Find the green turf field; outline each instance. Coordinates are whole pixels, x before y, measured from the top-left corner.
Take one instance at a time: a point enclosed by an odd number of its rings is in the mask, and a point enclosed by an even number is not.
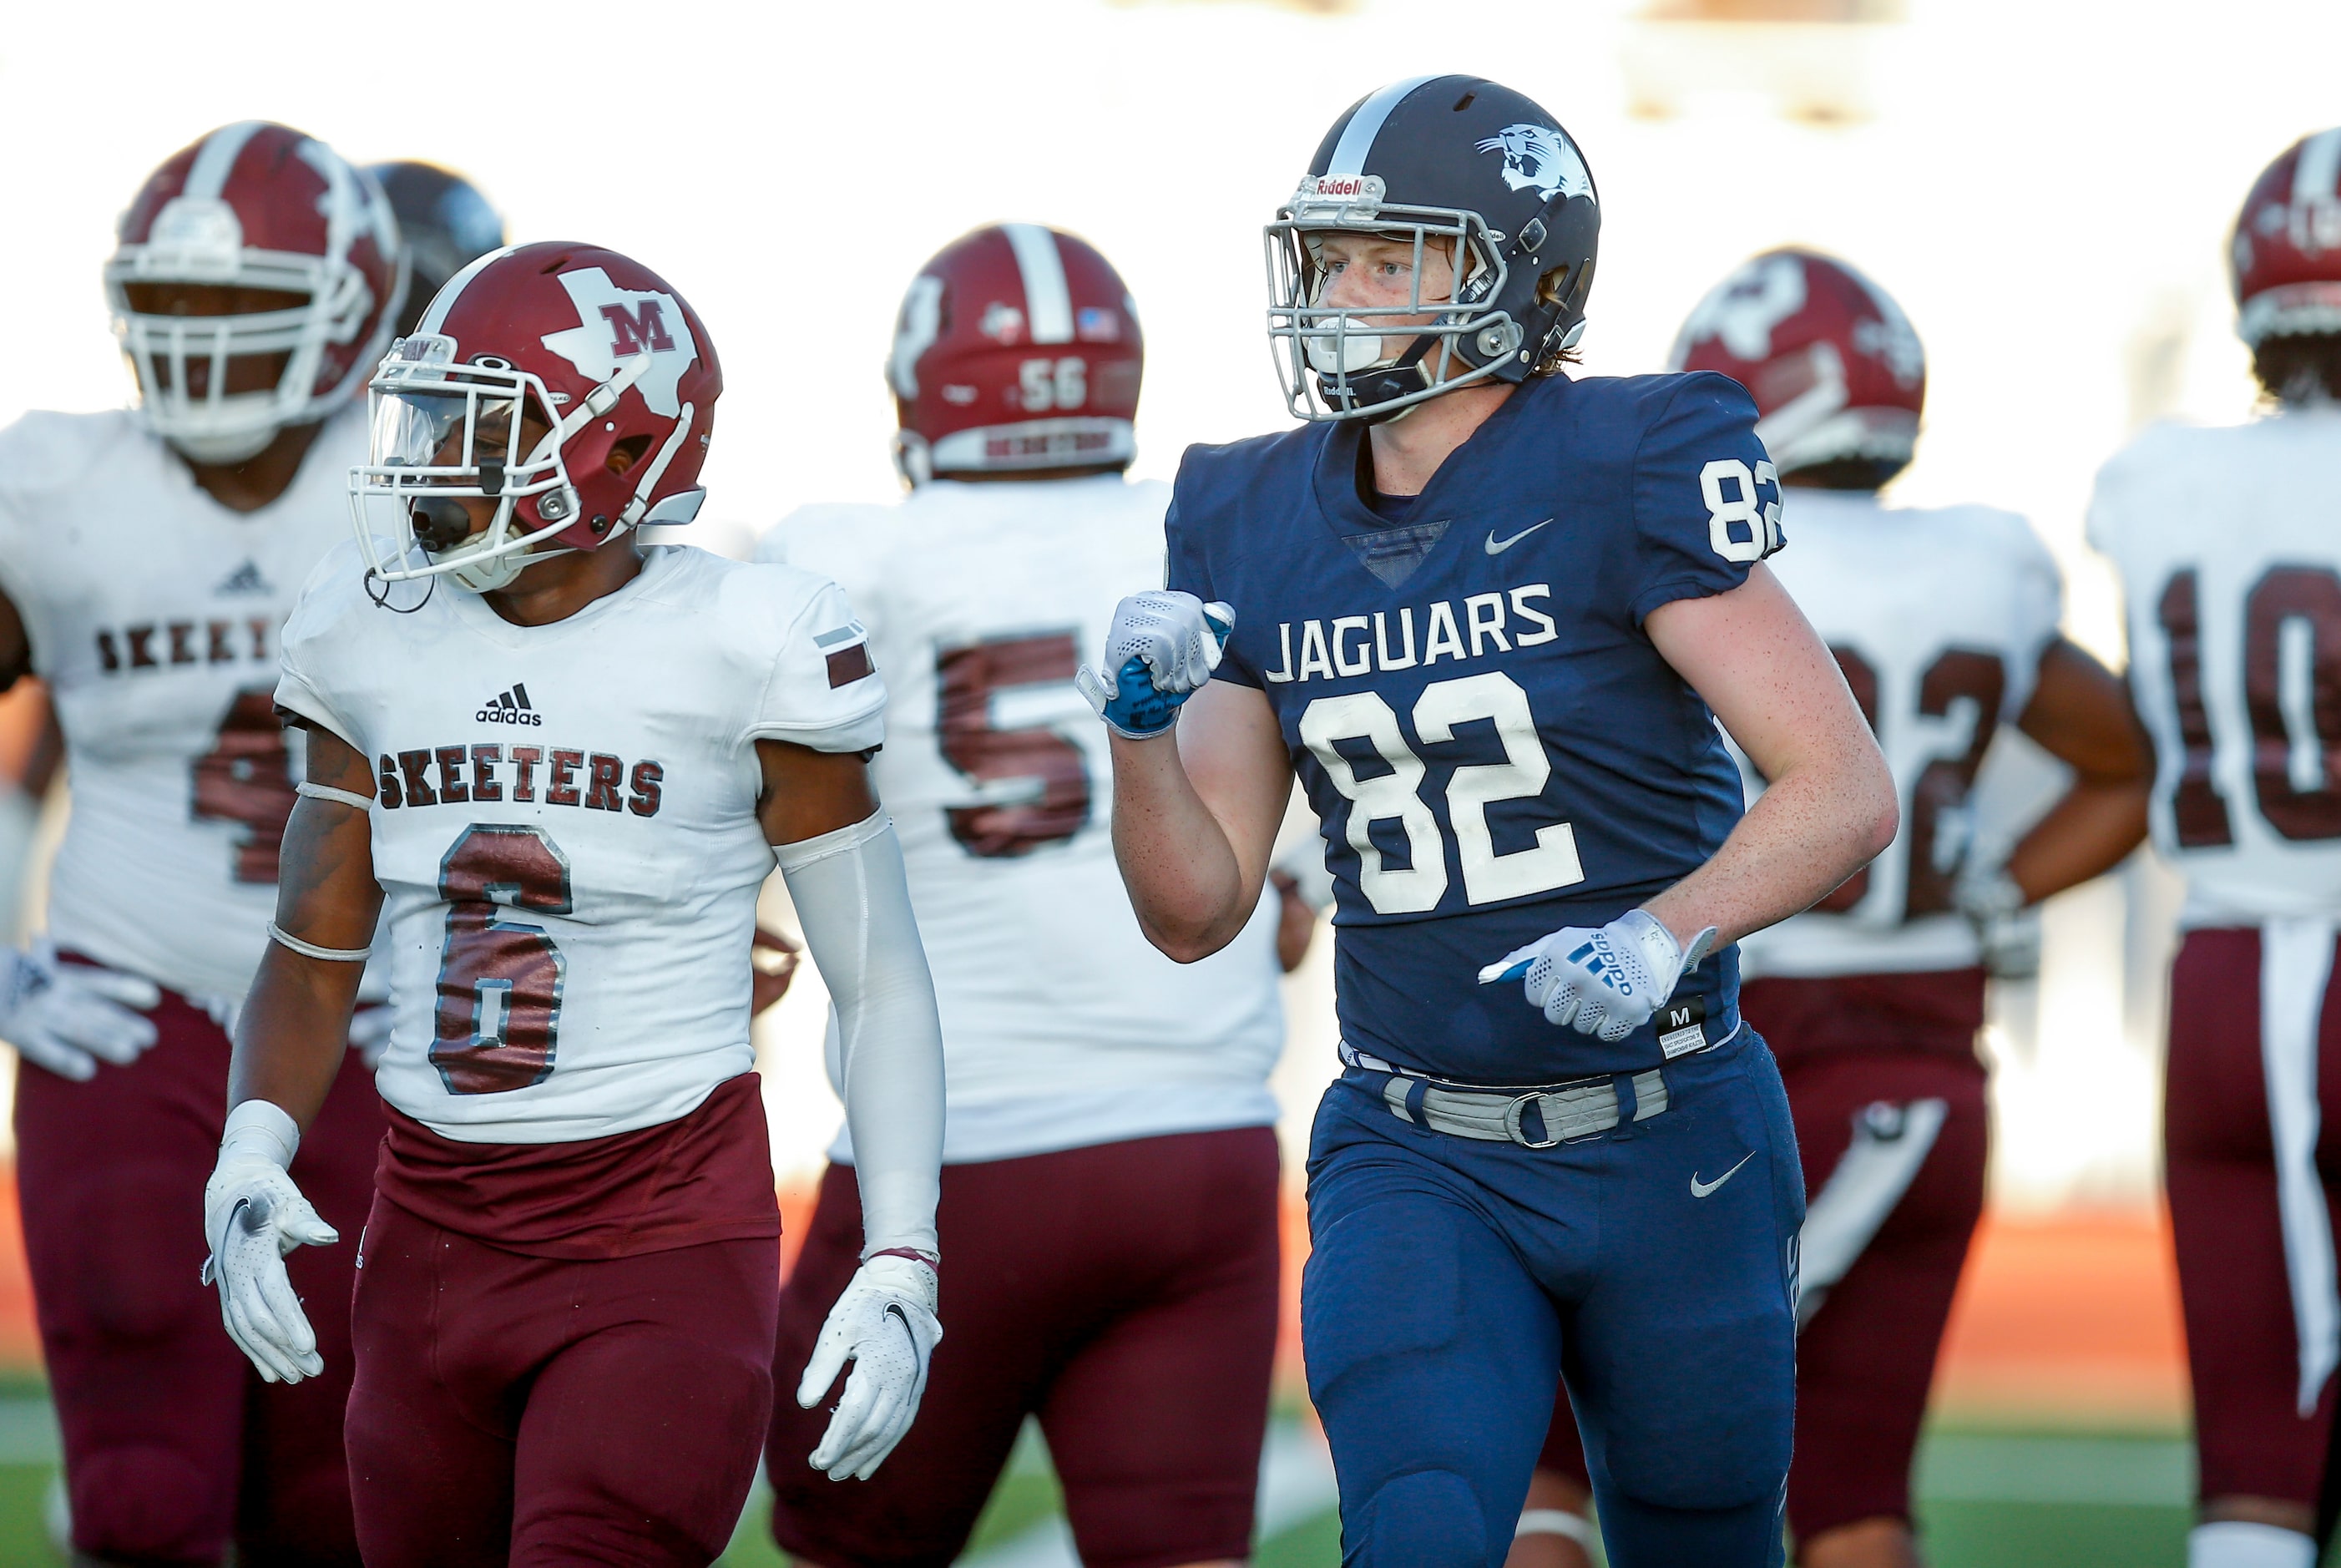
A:
[[[2187,1443],[2175,1438],[1957,1430],[1930,1433],[1919,1463],[1920,1523],[1932,1568],[2179,1568],[2184,1563],[2193,1461]],[[1028,1441],[988,1510],[966,1562],[982,1568],[1072,1568],[1058,1514],[1058,1493],[1039,1443]],[[1340,1557],[1338,1523],[1330,1510],[1316,1510],[1271,1530],[1256,1554],[1257,1568],[1333,1568]],[[763,1535],[754,1507],[725,1563],[775,1568],[784,1561]]]
[[[1922,1531],[1933,1568],[2180,1568],[2193,1463],[2187,1444],[2175,1438],[1958,1430],[1932,1432],[1921,1454],[1918,1477]],[[45,1402],[35,1394],[0,1395],[0,1568],[55,1564],[42,1512],[56,1455],[54,1424]],[[1321,1459],[1292,1423],[1280,1421],[1271,1449],[1262,1513],[1269,1530],[1255,1559],[1260,1568],[1330,1568],[1339,1562],[1339,1529],[1330,1509]],[[1030,1434],[981,1522],[967,1563],[982,1568],[1072,1568],[1054,1483],[1043,1447]],[[723,1563],[736,1568],[776,1568],[784,1562],[763,1534],[760,1498]]]

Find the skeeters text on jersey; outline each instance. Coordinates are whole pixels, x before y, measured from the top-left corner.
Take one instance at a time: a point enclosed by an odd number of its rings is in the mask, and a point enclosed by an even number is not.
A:
[[[1270,895],[1230,947],[1194,965],[1176,965],[1148,944],[1132,913],[1111,851],[1108,736],[1072,684],[1077,668],[1099,662],[1117,595],[1160,570],[1168,487],[1110,476],[1043,482],[926,483],[897,506],[819,505],[782,522],[762,548],[839,581],[864,622],[889,688],[888,744],[872,766],[900,836],[945,1033],[947,1161],[994,1160],[1129,1138],[1270,1124],[1278,1113],[1266,1084],[1284,1038],[1274,953],[1277,900]]]
[[[300,768],[299,736],[283,732],[273,711],[280,629],[303,581],[347,531],[346,471],[365,454],[364,412],[355,408],[324,424],[285,493],[253,514],[232,512],[198,487],[185,464],[131,413],[29,414],[0,434],[0,588],[20,610],[69,746],[73,812],[50,877],[49,933],[59,946],[202,999],[240,999],[256,969],[274,908],[278,850]]]
[[[1901,803],[1901,824],[1890,846],[1811,910],[1742,940],[1743,967],[1748,975],[1810,976],[1944,970],[1983,962],[1974,927],[1952,906],[1952,888],[1971,845],[2004,839],[2004,824],[1977,821],[1967,796],[2000,724],[2013,724],[2031,699],[2042,654],[2057,634],[2063,596],[2057,566],[2022,517],[1978,506],[1916,510],[1882,507],[1873,495],[1790,486],[1783,508],[1798,543],[1774,568],[1835,656],[1889,764]],[[1763,781],[1741,756],[1751,802]]]
[[[2156,845],[2187,879],[2186,926],[2248,924],[2280,916],[2328,916],[2341,911],[2341,537],[2333,524],[2330,477],[2341,457],[2341,412],[2300,408],[2233,428],[2152,427],[2101,471],[2089,514],[2089,539],[2119,570],[2127,605],[2132,693],[2157,755],[2148,825]]]
[[[1522,385],[1446,461],[1401,519],[1380,516],[1360,497],[1362,431],[1345,423],[1187,453],[1169,521],[1170,586],[1234,605],[1237,624],[1216,677],[1258,687],[1269,700],[1323,832],[1337,897],[1339,1012],[1348,1043],[1402,1065],[1464,1081],[1517,1084],[1644,1066],[1737,1028],[1737,951],[1728,948],[1683,978],[1673,1008],[1616,1044],[1552,1027],[1510,987],[1479,987],[1479,967],[1562,925],[1600,926],[1694,870],[1717,850],[1743,811],[1740,782],[1709,709],[1649,643],[1642,620],[1666,602],[1732,590],[1780,543],[1778,480],[1753,431],[1756,412],[1743,389],[1722,376],[1700,375],[1619,379],[1537,378]]]
[[[829,752],[863,752],[882,742],[884,690],[844,594],[827,580],[791,567],[734,564],[686,546],[651,547],[638,577],[560,623],[523,628],[503,621],[478,594],[438,588],[412,614],[389,613],[370,601],[354,541],[326,558],[286,626],[280,704],[336,734],[373,760],[377,794],[370,813],[375,876],[386,893],[385,935],[396,1023],[376,1083],[392,1105],[452,1140],[502,1143],[568,1143],[661,1124],[690,1113],[720,1084],[751,1069],[749,960],[757,894],[775,862],[755,812],[762,784],[755,742],[779,739]]]

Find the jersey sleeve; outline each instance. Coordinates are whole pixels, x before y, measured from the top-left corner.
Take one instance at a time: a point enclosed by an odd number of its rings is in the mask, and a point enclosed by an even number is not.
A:
[[[362,753],[367,750],[358,725],[334,695],[334,663],[353,577],[359,570],[354,541],[337,545],[318,564],[304,584],[279,638],[279,680],[273,701],[279,710],[322,727]]]
[[[870,654],[868,634],[840,586],[829,580],[792,566],[756,565],[742,570],[758,580],[745,593],[753,601],[744,616],[749,656],[764,664],[765,676],[743,735],[744,740],[773,739],[831,753],[868,752],[883,744],[886,691]]]
[[[1182,518],[1180,492],[1187,477],[1187,464],[1182,462],[1180,480],[1165,512],[1162,524],[1165,545],[1164,584],[1170,591],[1190,593],[1208,604],[1221,597],[1214,589],[1202,531]],[[1258,688],[1264,684],[1244,655],[1239,640],[1230,639],[1211,678]]]
[[[1754,564],[1782,547],[1779,485],[1755,430],[1756,408],[1745,390],[1725,376],[1705,373],[1683,376],[1656,420],[1645,430],[1635,459],[1632,491],[1638,563],[1629,610],[1638,624],[1653,610],[1674,600],[1722,594],[1742,585]]]

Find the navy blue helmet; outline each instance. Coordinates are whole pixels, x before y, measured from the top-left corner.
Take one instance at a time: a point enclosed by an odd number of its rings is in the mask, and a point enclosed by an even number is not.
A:
[[[389,198],[409,253],[412,280],[395,337],[409,336],[427,306],[444,284],[473,259],[506,245],[504,220],[476,187],[456,174],[428,163],[403,161],[374,165],[370,170]]]
[[[1552,115],[1523,95],[1476,75],[1418,76],[1380,88],[1345,112],[1326,135],[1292,198],[1266,229],[1271,294],[1269,325],[1291,412],[1305,419],[1383,418],[1457,386],[1491,379],[1517,383],[1549,365],[1581,335],[1598,247],[1599,201],[1582,154]],[[1319,248],[1327,235],[1342,231],[1414,245],[1414,297],[1408,305],[1365,309],[1326,305]],[[1449,264],[1460,285],[1425,301],[1422,263],[1428,253]]]

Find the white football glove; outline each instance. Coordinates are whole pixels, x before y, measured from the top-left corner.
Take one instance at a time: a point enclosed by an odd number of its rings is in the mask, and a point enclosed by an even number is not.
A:
[[[0,1034],[27,1060],[60,1076],[81,1083],[94,1077],[100,1061],[127,1066],[156,1041],[155,1025],[140,1013],[159,1005],[161,993],[152,982],[103,968],[58,963],[53,944],[42,938],[25,950],[0,949]]]
[[[914,1418],[926,1384],[931,1355],[943,1331],[937,1318],[938,1279],[932,1265],[891,1253],[865,1260],[830,1312],[795,1394],[801,1408],[814,1408],[851,1358],[855,1364],[830,1423],[809,1462],[834,1480],[868,1479],[905,1435]]]
[[[1996,977],[2011,980],[2030,978],[2038,973],[2041,954],[2041,931],[2037,912],[2028,908],[2022,890],[2002,865],[1987,869],[1971,868],[1962,874],[1952,889],[1953,906],[1967,920],[1978,938],[1986,968]]]
[[[1109,633],[1101,669],[1081,666],[1074,676],[1077,687],[1111,730],[1130,739],[1149,739],[1170,730],[1185,700],[1209,679],[1220,660],[1235,616],[1231,606],[1219,601],[1207,604],[1192,594],[1172,591],[1152,591],[1127,596],[1118,604]]]
[[[1549,1022],[1615,1043],[1644,1024],[1670,996],[1680,976],[1705,957],[1718,932],[1711,926],[1698,933],[1686,951],[1658,919],[1637,908],[1601,928],[1564,928],[1512,952],[1479,972],[1479,984],[1522,978],[1527,1002],[1541,1010]]]
[[[297,1383],[324,1370],[316,1340],[291,1283],[283,1258],[298,1246],[334,1244],[339,1234],[319,1216],[285,1172],[298,1144],[298,1130],[288,1114],[267,1101],[247,1100],[230,1112],[217,1164],[204,1193],[204,1226],[211,1252],[202,1269],[201,1282],[219,1286],[224,1323],[230,1336],[268,1382]]]

